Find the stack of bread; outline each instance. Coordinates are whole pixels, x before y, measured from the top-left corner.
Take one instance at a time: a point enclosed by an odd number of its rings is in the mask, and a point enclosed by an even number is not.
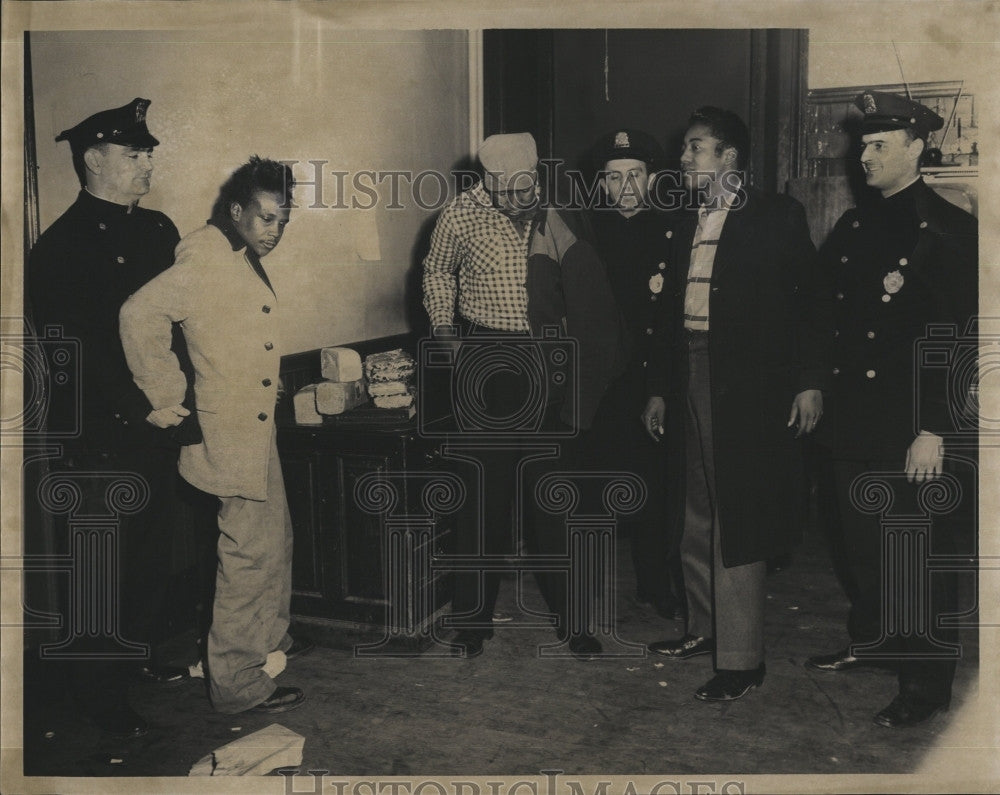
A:
[[[324,380],[318,383],[308,385],[297,392],[294,398],[295,419],[298,424],[321,424],[325,415],[339,415],[366,402],[363,367],[359,354],[352,349],[341,347],[321,348],[321,375]]]
[[[414,394],[413,379],[416,369],[416,363],[412,357],[401,349],[393,350],[369,355],[364,362],[365,375],[368,383],[368,391],[376,407],[390,409],[410,409],[414,404]]]

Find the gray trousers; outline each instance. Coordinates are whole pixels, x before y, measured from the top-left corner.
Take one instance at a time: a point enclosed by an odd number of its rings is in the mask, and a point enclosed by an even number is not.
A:
[[[216,710],[223,713],[236,713],[252,708],[270,696],[276,688],[275,682],[262,669],[269,652],[287,649],[292,644],[287,632],[290,619],[291,571],[293,535],[275,437],[272,436],[268,469],[267,500],[258,501],[237,497],[220,497],[218,556],[218,566],[212,623],[208,640],[208,669],[210,696]]]
[[[723,565],[715,485],[714,448],[711,412],[711,393],[707,334],[694,333],[688,336],[689,376],[685,430],[686,458],[685,519],[680,551],[688,608],[688,634],[716,638],[716,669],[747,670],[757,668],[764,660],[763,629],[766,565],[764,561],[728,568]]]

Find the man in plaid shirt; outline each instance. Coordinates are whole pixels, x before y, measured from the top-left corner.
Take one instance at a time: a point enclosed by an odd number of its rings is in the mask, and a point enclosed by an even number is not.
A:
[[[603,348],[616,342],[610,333],[606,344],[590,341],[587,334],[602,333],[609,326],[600,309],[600,295],[610,295],[599,259],[552,210],[540,209],[536,143],[529,133],[490,135],[478,152],[485,173],[482,181],[453,200],[438,219],[424,263],[424,303],[437,339],[451,338],[458,369],[466,362],[483,362],[482,353],[496,351],[469,395],[459,389],[451,395],[453,406],[488,418],[477,433],[501,431],[496,438],[476,445],[474,456],[481,466],[468,476],[467,508],[456,529],[457,554],[501,558],[516,554],[521,518],[531,517],[535,551],[555,555],[566,546],[564,523],[539,518],[530,486],[537,474],[528,461],[540,458],[537,449],[529,454],[527,445],[538,439],[527,423],[504,424],[508,418],[520,418],[536,394],[550,397],[532,369],[517,366],[517,352],[531,346],[541,321],[558,324],[594,357],[608,359]],[[483,641],[493,636],[493,616],[501,578],[499,570],[456,572],[452,614],[459,631],[452,642],[459,656],[473,657],[483,652]],[[550,610],[559,617],[558,633],[576,657],[589,660],[601,651],[600,642],[584,630],[570,636],[565,573],[537,572],[537,581]],[[599,399],[605,377],[599,367],[586,370],[597,375],[580,390]],[[546,410],[544,427],[580,425],[563,412],[558,420]],[[464,361],[457,349],[478,335]],[[515,500],[517,494],[526,494],[524,509]],[[542,467],[561,466],[551,458]]]

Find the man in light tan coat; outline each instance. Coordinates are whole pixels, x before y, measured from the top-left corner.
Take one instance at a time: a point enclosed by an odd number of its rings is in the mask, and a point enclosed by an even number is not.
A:
[[[222,187],[208,224],[184,238],[177,248],[175,265],[137,291],[122,307],[120,328],[124,350],[135,380],[154,408],[153,421],[167,427],[183,419],[184,377],[169,346],[171,323],[181,323],[195,371],[196,404],[204,440],[184,448],[179,464],[180,474],[195,486],[220,498],[217,582],[207,659],[211,698],[218,712],[281,712],[298,706],[305,698],[300,688],[278,687],[263,667],[270,651],[294,651],[288,634],[291,579],[292,532],[275,438],[274,414],[279,378],[280,355],[278,302],[260,260],[279,244],[290,215],[292,178],[290,167],[255,157],[235,171]]]

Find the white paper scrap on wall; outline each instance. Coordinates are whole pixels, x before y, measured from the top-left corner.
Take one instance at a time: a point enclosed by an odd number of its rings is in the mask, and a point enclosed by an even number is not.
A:
[[[382,260],[380,241],[376,213],[374,209],[357,209],[352,212],[356,254],[361,261],[370,262],[376,262]]]

